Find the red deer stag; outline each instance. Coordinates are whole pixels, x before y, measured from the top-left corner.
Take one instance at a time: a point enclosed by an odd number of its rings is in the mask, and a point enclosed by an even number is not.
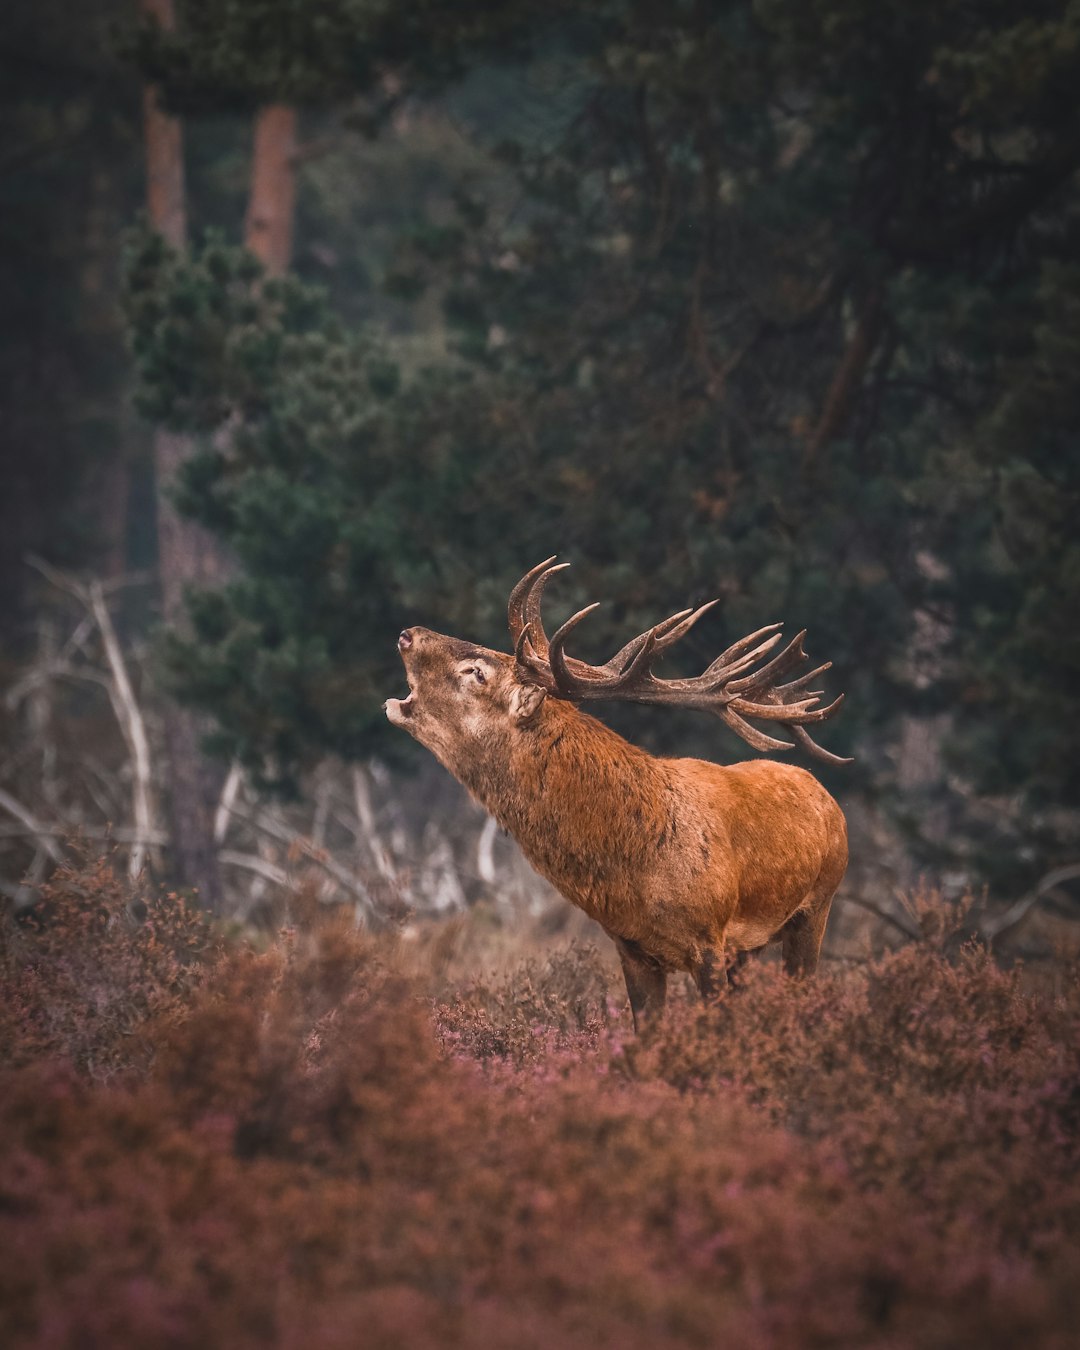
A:
[[[698,678],[658,679],[649,668],[717,602],[677,613],[633,639],[602,667],[566,656],[565,641],[595,604],[573,615],[549,640],[539,612],[544,586],[563,566],[550,559],[527,572],[510,595],[508,610],[513,656],[417,627],[404,630],[398,640],[411,693],[385,703],[387,718],[424,744],[518,842],[533,866],[613,937],[621,959],[635,1023],[639,1027],[663,1009],[668,971],[689,970],[705,1000],[714,997],[726,980],[728,963],[779,939],[786,970],[795,975],[814,972],[831,903],[847,865],[846,820],[833,798],[804,769],[763,759],[726,766],[693,759],[656,758],[577,708],[585,700],[624,700],[709,710],[757,750],[789,750],[790,743],[763,733],[747,717],[785,725],[804,749],[830,763],[847,763],[813,743],[804,725],[826,719],[843,699],[818,708],[819,694],[806,688],[829,664],[782,685],[776,682],[805,660],[801,633],[768,661],[758,664],[781,640],[780,624],[769,625],[731,645]]]

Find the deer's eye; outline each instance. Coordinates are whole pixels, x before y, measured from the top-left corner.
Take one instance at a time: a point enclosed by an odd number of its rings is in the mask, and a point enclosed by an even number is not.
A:
[[[471,673],[474,675],[478,683],[482,685],[486,683],[487,678],[484,672],[480,667],[472,668]]]

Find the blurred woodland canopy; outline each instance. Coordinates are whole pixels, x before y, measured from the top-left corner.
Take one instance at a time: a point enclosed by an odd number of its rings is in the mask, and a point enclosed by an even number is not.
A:
[[[2,116],[29,160],[5,232],[0,368],[13,389],[9,550],[49,536],[97,491],[96,531],[64,532],[59,562],[99,561],[110,538],[128,562],[146,557],[137,507],[153,490],[131,401],[125,323],[142,419],[192,438],[178,504],[222,540],[235,564],[226,584],[193,598],[193,629],[166,646],[174,686],[216,718],[216,747],[283,785],[316,753],[402,752],[380,709],[402,680],[392,637],[406,620],[505,646],[505,594],[524,568],[555,551],[572,562],[554,606],[606,599],[582,641],[603,652],[676,608],[720,594],[717,616],[687,643],[686,664],[704,665],[722,644],[775,618],[809,630],[811,655],[832,659],[849,702],[825,743],[861,756],[847,783],[893,803],[915,829],[935,798],[948,804],[950,826],[922,846],[1017,884],[1066,859],[1080,799],[1080,634],[1080,390],[1080,104],[1080,5],[1027,0],[726,0],[384,4],[371,0],[177,0],[172,33],[133,25],[135,4],[103,3],[94,17],[14,0]],[[272,102],[299,109],[302,129],[293,270],[271,279],[239,242],[250,117]],[[184,120],[193,246],[177,251],[146,227],[129,235],[123,318],[115,242],[140,202],[138,88],[144,78]],[[655,746],[733,753],[718,728],[639,713],[618,722]],[[941,741],[941,771],[901,787],[898,748],[911,719],[928,719]],[[28,505],[44,482],[67,481],[38,526]],[[116,522],[119,483],[135,505]]]

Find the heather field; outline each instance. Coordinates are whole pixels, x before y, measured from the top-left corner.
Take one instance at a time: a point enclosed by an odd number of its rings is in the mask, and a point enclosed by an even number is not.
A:
[[[913,944],[871,962],[829,965],[817,982],[795,986],[766,964],[710,1011],[679,997],[662,1031],[635,1040],[615,969],[604,949],[556,940],[499,949],[500,973],[482,977],[484,939],[460,921],[412,937],[364,935],[346,915],[297,896],[285,928],[265,941],[212,931],[167,895],[140,907],[102,867],[60,874],[46,890],[38,921],[5,930],[0,1038],[0,1341],[7,1347],[644,1347],[1070,1347],[1080,1323],[1080,1078],[1077,1073],[1080,982],[1066,963],[1036,982],[975,950]]]

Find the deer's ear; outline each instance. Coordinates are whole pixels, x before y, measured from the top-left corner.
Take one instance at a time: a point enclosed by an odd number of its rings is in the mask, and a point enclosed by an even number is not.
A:
[[[512,720],[519,726],[526,725],[536,717],[546,697],[546,691],[539,686],[528,684],[515,684],[510,692],[509,709]]]

